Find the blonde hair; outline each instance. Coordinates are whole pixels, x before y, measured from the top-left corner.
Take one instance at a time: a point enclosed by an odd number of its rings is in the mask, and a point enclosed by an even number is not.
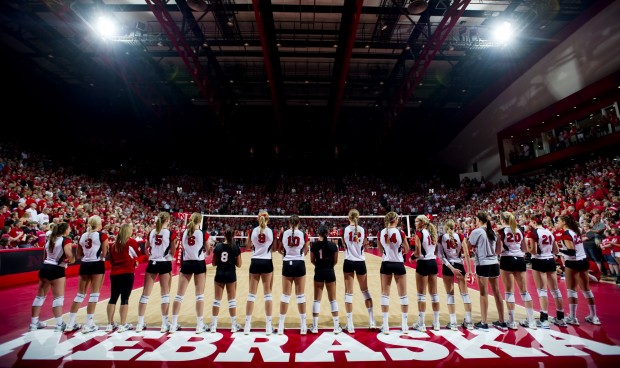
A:
[[[198,227],[198,226],[202,221],[202,214],[201,214],[197,212],[193,212],[191,216],[189,222],[187,226],[187,235],[188,237],[192,235]]]
[[[506,223],[508,223],[511,230],[513,234],[516,233],[517,227],[516,219],[514,215],[510,212],[506,211],[501,213],[501,219]]]
[[[359,239],[358,238],[358,229],[357,231],[359,217],[360,215],[358,210],[356,209],[351,209],[348,214],[348,218],[354,225],[354,234],[353,239],[356,243]]]
[[[390,224],[398,221],[398,216],[396,212],[392,211],[391,211],[387,213],[384,218],[384,223],[386,228],[389,227]]]
[[[170,214],[167,212],[163,211],[159,213],[156,219],[156,232],[158,235],[164,225],[170,218]]]
[[[260,234],[263,234],[264,230],[266,227],[269,220],[269,216],[267,211],[265,210],[263,210],[259,212],[258,217],[258,222],[260,229]]]
[[[455,223],[452,219],[448,219],[445,223],[446,233],[451,237],[449,238],[453,238]]]
[[[114,243],[114,250],[117,252],[122,252],[127,243],[128,239],[132,236],[133,228],[132,224],[126,223],[122,225],[121,225]]]
[[[90,232],[95,232],[102,224],[102,222],[101,217],[97,215],[94,215],[90,217],[88,221],[88,234],[92,233]]]
[[[427,216],[423,215],[417,215],[416,219],[421,221],[424,227],[425,227],[429,230],[433,244],[436,244],[438,236],[436,227],[432,224]]]

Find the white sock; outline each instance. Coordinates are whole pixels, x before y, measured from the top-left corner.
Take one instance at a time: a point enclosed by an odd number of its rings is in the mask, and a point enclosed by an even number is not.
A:
[[[200,326],[204,326],[203,316],[198,316],[196,317],[197,325],[197,326],[202,327]]]
[[[450,319],[450,323],[455,323],[457,322],[456,315],[455,313],[450,313],[449,316]]]
[[[439,315],[439,311],[433,311],[434,323],[435,324],[439,324],[439,319],[440,321]]]
[[[39,321],[39,317],[31,317],[31,324],[37,324]]]
[[[161,320],[162,318],[162,325],[166,325],[168,320],[168,316],[166,315],[162,315]]]
[[[178,322],[178,315],[172,315],[172,325],[176,326]]]
[[[318,328],[318,316],[316,317],[313,316],[313,326],[317,326]]]
[[[373,308],[371,307],[369,308],[367,308],[367,309],[369,316],[369,320],[370,322],[374,322],[375,321],[374,318]]]
[[[388,326],[388,319],[389,313],[387,312],[382,312],[382,316],[383,324],[384,326]]]
[[[332,317],[333,319],[334,328],[337,328],[339,325],[339,316],[334,316],[336,317]]]
[[[589,305],[591,304],[588,305],[590,312],[590,317],[592,317],[596,316],[596,305]]]
[[[138,316],[138,319],[137,324],[140,325],[144,325],[144,316]]]
[[[86,324],[89,325],[90,325],[94,324],[94,320],[93,322],[94,317],[93,314],[87,314],[86,319]]]
[[[69,326],[73,326],[75,323],[76,317],[76,313],[69,313],[69,323],[68,321]]]
[[[419,312],[419,317],[418,322],[422,325],[424,325],[425,317],[425,312]]]
[[[62,316],[58,317],[55,317],[56,326],[57,325],[62,325],[63,319],[62,321]]]
[[[471,312],[467,312],[466,310],[465,315],[465,320],[467,323],[471,323]]]

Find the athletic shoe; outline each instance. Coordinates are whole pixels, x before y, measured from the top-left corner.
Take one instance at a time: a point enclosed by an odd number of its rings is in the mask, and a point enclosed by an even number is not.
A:
[[[239,331],[243,330],[243,328],[240,324],[236,323],[233,323],[231,327],[231,333],[235,333]]]
[[[539,327],[543,329],[550,329],[550,324],[548,320],[544,320],[544,321],[537,320],[537,327]]]
[[[272,324],[270,323],[266,324],[266,326],[265,331],[266,335],[271,335],[273,332]]]
[[[318,326],[317,326],[313,324],[310,329],[310,332],[313,334],[318,334]]]
[[[213,322],[210,326],[210,331],[211,333],[215,333],[217,330],[217,322]]]
[[[117,333],[120,333],[131,330],[133,329],[133,325],[129,323],[126,323],[126,324],[118,326],[118,327],[116,330]]]
[[[383,334],[388,335],[389,333],[389,326],[385,325],[382,325],[381,329],[380,330]]]
[[[526,320],[522,320],[524,321],[520,321],[520,325],[526,328],[533,329],[533,330],[537,329],[537,327],[534,321],[530,322]]]
[[[408,334],[409,328],[407,324],[406,323],[402,323],[401,326],[401,332],[404,334]]]
[[[251,324],[250,322],[246,322],[244,328],[244,333],[245,335],[249,335],[251,331]]]
[[[196,328],[195,332],[196,334],[200,334],[206,331],[207,331],[208,327],[207,325],[203,324],[199,325],[197,325]]]
[[[139,324],[139,322],[136,326],[135,332],[136,331],[138,333],[142,332],[143,330],[147,328],[146,324]]]
[[[414,322],[412,326],[412,329],[416,330],[420,332],[426,332],[426,328],[425,324],[421,324],[418,322]]]
[[[518,330],[518,323],[515,321],[511,322],[507,322],[506,325],[507,323],[507,328],[510,329],[514,330]]]
[[[462,324],[462,327],[465,329],[470,330],[474,330],[475,328],[474,324],[471,321],[469,322],[464,321]]]
[[[601,322],[599,318],[596,315],[592,317],[589,316],[585,317],[586,322],[596,325],[601,325]]]
[[[347,333],[354,334],[355,332],[354,325],[350,324],[350,326],[348,323],[345,327],[345,328],[347,332]]]
[[[435,331],[440,331],[441,327],[439,323],[433,323],[432,325],[432,329]]]
[[[303,323],[300,327],[300,335],[306,335],[307,333],[307,326],[304,324]]]
[[[118,328],[117,322],[116,324],[115,322],[112,324],[108,324],[106,327],[105,332],[111,332],[117,328]]]
[[[489,327],[487,323],[477,322],[474,324],[474,328],[479,329],[489,330],[488,329]]]
[[[446,326],[446,330],[447,329],[454,331],[457,331],[458,329],[458,328],[457,324],[453,322],[449,322]]]
[[[29,331],[34,331],[40,329],[42,329],[46,327],[46,323],[39,321],[36,323],[31,323],[29,326]]]
[[[339,325],[335,327],[334,328],[333,333],[336,334],[338,334],[342,332],[342,329],[340,325]]]
[[[94,324],[85,324],[82,328],[81,330],[82,334],[85,334],[96,331],[98,330],[98,326]]]
[[[507,325],[506,322],[495,321],[491,324],[493,324],[493,326],[500,330],[505,331],[509,330]]]
[[[55,331],[59,332],[63,332],[64,331],[66,327],[66,323],[64,321],[60,323],[62,324],[56,324],[55,329]]]
[[[553,323],[558,326],[561,327],[567,327],[567,324],[565,320],[563,319],[558,319],[554,317],[551,317],[550,319],[551,323]]]
[[[280,329],[279,327],[277,330],[277,334],[279,335],[283,335],[284,333],[284,328]]]
[[[369,329],[377,329],[375,321],[373,321],[375,320],[371,321],[369,325]]]
[[[576,326],[579,326],[580,324],[577,318],[575,317],[570,317],[570,316],[565,318],[565,322],[568,324]]]
[[[171,324],[169,327],[169,331],[167,332],[172,333],[173,333],[181,329],[181,326],[177,324],[173,325]]]
[[[165,322],[167,323],[162,324],[160,330],[160,332],[165,333],[170,331],[170,323],[169,323]]]
[[[72,326],[68,325],[65,327],[64,332],[71,332],[80,330],[82,326],[76,323],[75,322]]]

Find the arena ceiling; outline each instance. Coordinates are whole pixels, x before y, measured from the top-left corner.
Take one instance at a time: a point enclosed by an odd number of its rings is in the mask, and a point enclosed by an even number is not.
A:
[[[209,147],[228,147],[236,156],[283,154],[313,156],[318,146],[327,157],[337,153],[351,157],[361,152],[428,155],[444,148],[457,133],[517,77],[611,1],[575,0],[366,0],[262,1],[224,0],[6,0],[1,2],[0,40],[7,62],[5,71],[13,97],[4,101],[13,110],[20,102],[32,107],[18,110],[25,115],[66,120],[53,129],[93,147],[140,146],[141,139],[163,139],[174,147],[207,152]],[[494,38],[494,29],[505,21],[513,25],[514,39],[508,43]],[[116,22],[117,32],[104,37],[97,32],[97,20],[103,15]]]

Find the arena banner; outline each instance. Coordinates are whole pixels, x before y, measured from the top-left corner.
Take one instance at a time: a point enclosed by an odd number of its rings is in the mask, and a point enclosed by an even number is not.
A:
[[[228,367],[252,366],[297,367],[335,366],[384,368],[425,367],[520,367],[615,367],[620,358],[620,347],[604,336],[591,336],[580,330],[570,328],[563,331],[554,329],[522,330],[505,332],[494,329],[486,331],[455,331],[447,330],[422,332],[411,331],[406,335],[394,330],[388,335],[361,329],[354,334],[335,334],[327,330],[318,334],[301,335],[295,330],[283,335],[266,335],[262,332],[253,332],[249,334],[224,332],[196,334],[192,331],[181,331],[169,334],[150,329],[139,333],[131,331],[120,333],[107,333],[101,330],[89,334],[75,333],[69,335],[49,329],[27,332],[14,339],[0,344],[0,367],[82,367],[86,365],[90,368],[107,367]]]

